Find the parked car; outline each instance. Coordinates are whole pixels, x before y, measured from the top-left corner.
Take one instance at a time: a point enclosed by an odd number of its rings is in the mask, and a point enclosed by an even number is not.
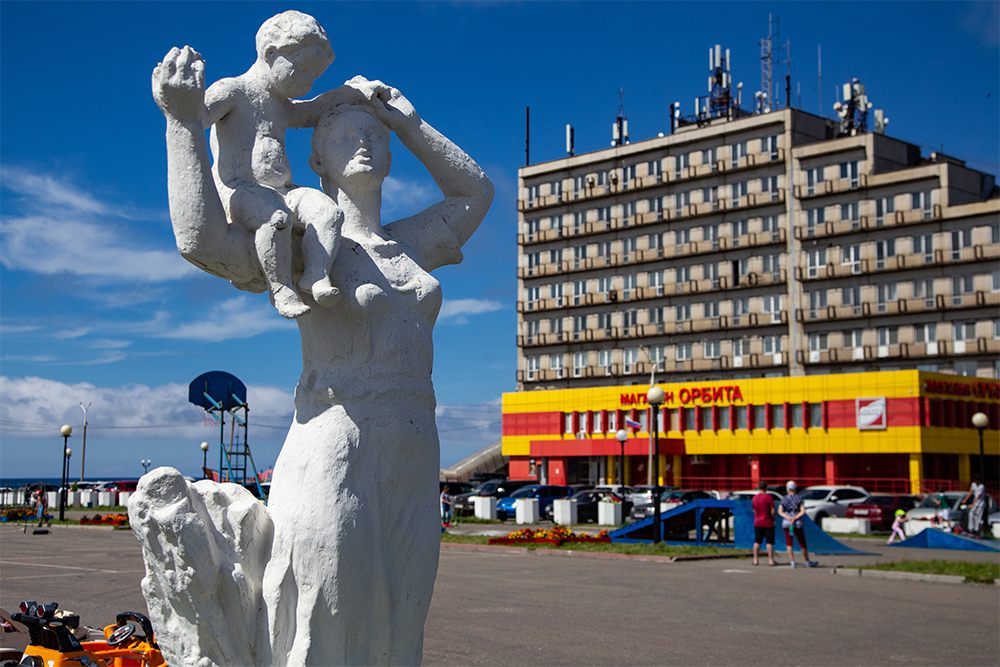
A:
[[[470,493],[475,490],[472,484],[465,482],[439,482],[439,493],[444,491],[445,486],[449,487],[450,491],[449,494],[453,497],[461,494]]]
[[[748,491],[741,491],[730,493],[726,500],[752,500],[753,498],[759,492],[756,490],[750,490]],[[775,491],[769,489],[767,492],[776,503],[780,503],[782,496]]]
[[[635,506],[651,503],[653,495],[654,489],[653,485],[637,485],[632,488],[631,500]],[[662,495],[663,493],[675,490],[675,487],[669,486],[656,486],[655,491],[657,495]]]
[[[580,491],[570,496],[571,500],[577,501],[577,520],[581,523],[596,523],[598,519],[599,502],[605,499],[614,498],[623,505],[623,515],[627,517],[632,508],[632,503],[621,496],[609,491],[600,490],[596,489]],[[554,502],[547,508],[545,516],[550,519],[554,516]]]
[[[949,521],[967,527],[966,520],[969,507],[969,503],[960,502],[965,496],[968,491],[948,491],[943,494],[948,500],[951,505],[949,515]],[[907,518],[912,521],[930,521],[939,511],[939,506],[935,501],[940,494],[932,492],[919,505],[907,513]],[[988,520],[992,520],[991,514],[997,511],[997,506],[992,496],[987,494],[987,508],[985,514]]]
[[[852,486],[829,486],[821,485],[804,488],[799,494],[804,502],[807,516],[818,524],[826,517],[845,517],[848,506],[866,501],[871,495],[863,488]]]
[[[913,496],[901,495],[872,495],[866,501],[849,506],[846,512],[846,518],[869,519],[872,530],[883,531],[890,531],[896,511],[901,509],[908,512],[918,504],[920,499]]]
[[[661,513],[668,511],[680,505],[699,499],[710,499],[714,497],[708,492],[698,490],[668,490],[660,494],[660,504]],[[636,520],[648,517],[654,515],[654,507],[652,503],[643,503],[645,504],[634,503],[630,516]]]
[[[505,498],[518,489],[534,483],[526,480],[514,480],[492,479],[484,482],[471,492],[457,495],[453,500],[453,513],[457,516],[468,516],[474,514],[474,503],[473,498],[478,496],[485,497]]]
[[[632,496],[632,487],[616,484],[610,485],[601,485],[594,487],[595,491],[611,492],[621,497],[625,500],[633,501]]]
[[[515,503],[518,498],[535,498],[539,500],[539,517],[543,517],[546,509],[550,508],[555,499],[569,497],[570,489],[564,486],[542,485],[531,485],[518,489],[505,498],[497,502],[497,518],[503,520],[515,517]]]

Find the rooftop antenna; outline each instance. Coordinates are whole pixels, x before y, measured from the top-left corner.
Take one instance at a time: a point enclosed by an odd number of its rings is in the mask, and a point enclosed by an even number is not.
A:
[[[782,62],[787,65],[786,76],[786,107],[791,108],[790,95],[790,80],[792,68],[791,49],[790,40],[786,40],[784,46],[785,56]]]
[[[773,42],[777,39],[778,35],[774,27],[778,22],[778,18],[769,13],[769,32],[767,37],[760,42],[761,50],[761,83],[760,92],[766,93],[766,97],[762,96],[758,98],[763,104],[760,113],[767,113],[771,111],[770,101],[776,99],[776,89],[772,89],[773,77]]]
[[[623,87],[620,87],[620,102],[619,113],[613,126],[613,133],[612,146],[621,146],[629,143],[628,120],[624,114],[623,97]]]
[[[839,135],[843,136],[847,135],[854,136],[868,131],[868,113],[873,105],[869,101],[865,92],[865,87],[858,78],[853,78],[850,82],[842,85],[843,102],[839,101],[833,105],[840,119]],[[880,124],[884,133],[885,117],[878,118],[881,114],[877,114],[876,125],[876,132]]]
[[[817,87],[819,98],[819,113],[822,117],[824,114],[822,99],[822,70],[821,61],[821,45],[817,44],[818,81],[818,89]]]
[[[526,106],[526,122],[525,157],[526,161],[525,164],[526,166],[530,165],[530,106]]]
[[[566,151],[571,158],[574,154],[574,129],[571,124],[566,124]]]

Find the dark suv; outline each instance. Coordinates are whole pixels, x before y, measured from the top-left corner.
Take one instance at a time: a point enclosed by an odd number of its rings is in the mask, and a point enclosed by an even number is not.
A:
[[[483,483],[471,492],[455,496],[453,500],[453,513],[457,516],[470,516],[474,514],[474,497],[494,497],[498,499],[505,498],[518,489],[534,482],[527,480],[520,480],[514,481],[510,480],[492,479]]]

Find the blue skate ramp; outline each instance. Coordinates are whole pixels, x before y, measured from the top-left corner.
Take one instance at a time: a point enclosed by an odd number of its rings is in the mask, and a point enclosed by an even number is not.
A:
[[[899,547],[924,548],[958,550],[996,552],[1000,551],[1000,541],[994,540],[983,540],[961,536],[934,528],[928,528],[903,541],[887,546]]]
[[[676,507],[661,515],[663,543],[678,545],[715,546],[750,550],[754,541],[754,520],[751,500],[711,500],[701,499]],[[831,537],[806,516],[804,530],[808,549],[811,554],[826,555],[870,555],[870,552],[859,551],[845,545]],[[613,542],[628,543],[651,543],[653,518],[650,517],[625,526],[609,534]],[[780,517],[775,532],[775,550],[780,552],[785,550],[784,534],[780,527]],[[797,539],[793,537],[793,551],[801,551]],[[731,530],[728,523],[731,516],[732,524]]]

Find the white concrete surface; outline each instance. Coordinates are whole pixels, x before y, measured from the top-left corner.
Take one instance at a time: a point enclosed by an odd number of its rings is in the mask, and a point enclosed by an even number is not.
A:
[[[519,498],[515,500],[515,513],[516,523],[521,524],[534,524],[539,522],[539,499],[535,498]]]
[[[600,502],[598,505],[598,524],[606,526],[616,526],[623,523],[623,507],[622,503],[610,503]]]
[[[578,511],[577,507],[578,501],[569,499],[555,499],[553,506],[553,518],[555,523],[564,526],[573,525],[578,523]]]
[[[109,507],[117,505],[117,493],[115,492],[102,491],[98,493],[98,507]]]
[[[480,519],[493,520],[497,520],[497,498],[493,497],[487,497],[477,496],[473,498],[475,516]]]
[[[871,534],[871,519],[854,518],[824,517],[821,521],[821,528],[828,533],[855,533],[865,535]]]

